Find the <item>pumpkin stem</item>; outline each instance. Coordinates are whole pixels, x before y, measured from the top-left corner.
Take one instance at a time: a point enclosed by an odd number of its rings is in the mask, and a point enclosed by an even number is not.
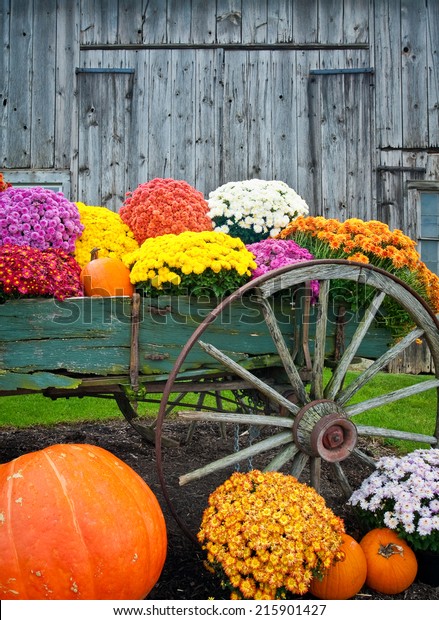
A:
[[[91,260],[94,260],[98,258],[99,248],[96,247],[91,250]]]
[[[383,556],[383,557],[387,559],[394,555],[399,554],[402,558],[404,555],[404,551],[403,547],[394,543],[389,543],[386,545],[380,545],[378,552],[378,554]]]

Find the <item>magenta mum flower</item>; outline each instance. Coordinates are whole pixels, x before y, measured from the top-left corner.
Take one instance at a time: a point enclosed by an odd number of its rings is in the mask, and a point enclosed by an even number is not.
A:
[[[306,249],[301,247],[295,242],[291,240],[284,240],[272,238],[268,238],[246,246],[248,250],[254,254],[257,267],[252,273],[252,278],[255,278],[275,269],[288,265],[309,260],[313,260],[313,255]],[[314,303],[318,297],[319,287],[317,281],[311,281],[312,302]]]
[[[24,188],[16,187],[10,187],[0,193],[0,246],[7,243],[19,246],[28,246],[44,250],[50,248],[58,248],[69,253],[74,253],[76,239],[80,236],[84,228],[81,222],[77,206],[68,200],[62,193],[39,187]]]

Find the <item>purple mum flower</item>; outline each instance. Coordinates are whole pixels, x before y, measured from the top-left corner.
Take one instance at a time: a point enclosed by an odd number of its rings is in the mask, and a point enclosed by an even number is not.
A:
[[[314,256],[306,249],[300,246],[292,240],[283,240],[270,237],[261,241],[246,246],[248,250],[254,254],[257,267],[252,273],[252,278],[255,278],[268,272],[288,265],[309,260],[313,260]],[[311,281],[312,303],[317,301],[319,290],[318,281]]]
[[[35,247],[42,250],[50,248],[60,248],[74,254],[76,239],[81,235],[84,228],[81,222],[77,206],[68,200],[61,192],[57,192],[41,187],[24,188],[16,187],[9,187],[8,189],[0,193],[0,246],[10,243],[19,246],[26,246]],[[49,219],[52,225],[49,227]]]

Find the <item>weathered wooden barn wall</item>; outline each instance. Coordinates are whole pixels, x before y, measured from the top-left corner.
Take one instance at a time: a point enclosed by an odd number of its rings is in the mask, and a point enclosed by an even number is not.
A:
[[[377,217],[417,238],[418,216],[406,184],[417,180],[439,182],[439,0],[37,0],[0,0],[2,51],[0,63],[0,169],[13,175],[32,170],[35,178],[68,179],[70,198],[119,210],[126,192],[156,176],[185,179],[205,194],[224,182],[255,177],[284,180],[307,200],[312,212],[342,219],[353,216],[365,218]]]

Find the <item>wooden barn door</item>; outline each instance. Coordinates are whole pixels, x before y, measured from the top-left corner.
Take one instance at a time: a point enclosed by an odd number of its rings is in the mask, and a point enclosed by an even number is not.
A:
[[[373,114],[372,73],[369,69],[318,69],[310,71],[308,95],[311,133],[310,137],[315,165],[314,188],[314,204],[316,213],[325,217],[343,220],[355,217],[367,220],[372,218],[373,210],[373,175],[374,163],[372,159],[374,151],[372,125]]]
[[[136,149],[132,141],[132,99],[134,70],[130,69],[83,69],[77,71],[78,105],[76,172],[73,177],[77,180],[76,196],[78,200],[91,205],[104,206],[113,211],[118,211],[124,200],[128,185],[128,179],[131,155]]]

